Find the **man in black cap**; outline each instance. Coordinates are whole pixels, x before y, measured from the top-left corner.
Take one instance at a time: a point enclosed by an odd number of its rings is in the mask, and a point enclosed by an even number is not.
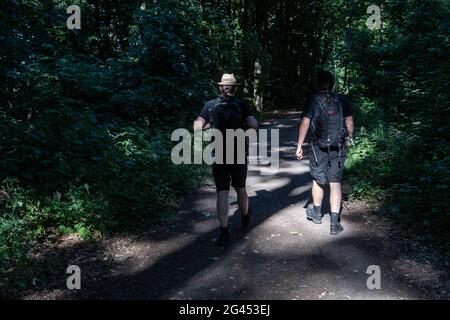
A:
[[[334,86],[334,77],[329,71],[319,71],[317,79],[318,91],[310,100],[304,111],[299,130],[299,136],[296,156],[298,160],[303,159],[303,151],[302,146],[309,130],[310,134],[310,168],[313,179],[312,194],[313,202],[306,210],[307,218],[317,224],[322,223],[321,207],[323,198],[323,185],[330,184],[330,202],[331,216],[330,235],[337,235],[343,231],[343,227],[340,222],[340,216],[342,194],[341,187],[346,152],[346,148],[353,146],[353,136],[354,126],[351,105],[344,96],[333,92]]]

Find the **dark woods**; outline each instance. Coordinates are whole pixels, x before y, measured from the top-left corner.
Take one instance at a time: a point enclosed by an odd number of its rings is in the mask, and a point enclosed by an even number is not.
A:
[[[96,238],[137,223],[142,217],[159,215],[178,207],[180,197],[193,188],[203,170],[195,166],[175,166],[170,161],[170,134],[173,129],[187,126],[206,100],[217,94],[216,83],[222,73],[233,72],[244,85],[242,94],[259,112],[287,108],[301,109],[308,92],[313,91],[316,71],[323,67],[337,75],[336,89],[351,96],[356,109],[357,145],[348,162],[347,174],[353,188],[353,197],[380,200],[392,214],[416,221],[420,227],[428,227],[442,235],[447,235],[450,218],[448,211],[449,158],[449,89],[450,83],[449,2],[444,0],[380,0],[382,25],[380,30],[370,30],[366,25],[370,1],[292,0],[275,1],[225,0],[104,1],[100,0],[2,0],[0,6],[0,264],[9,268],[26,265],[25,254],[29,248],[52,235],[76,232],[86,238]],[[68,30],[66,8],[73,4],[81,7],[81,30]]]

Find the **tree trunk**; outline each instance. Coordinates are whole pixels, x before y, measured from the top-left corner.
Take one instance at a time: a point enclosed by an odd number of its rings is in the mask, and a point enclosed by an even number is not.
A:
[[[262,66],[259,59],[256,59],[256,60],[254,64],[254,91],[253,95],[254,105],[258,111],[261,111],[263,107],[263,98],[261,81],[262,75]]]

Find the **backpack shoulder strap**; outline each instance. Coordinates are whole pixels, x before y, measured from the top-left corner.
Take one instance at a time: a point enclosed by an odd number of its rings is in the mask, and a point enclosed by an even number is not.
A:
[[[242,119],[242,114],[243,114],[241,106],[239,102],[239,100],[236,100],[234,98],[232,104],[236,106],[241,116]],[[243,120],[245,120],[244,118]]]
[[[313,119],[312,117],[311,121],[316,121],[319,114],[319,111],[323,109],[324,105],[324,102],[322,98],[319,94],[317,94],[313,97],[312,102],[314,107],[313,108]]]
[[[340,95],[336,94],[334,94],[334,98],[338,105],[341,119],[340,123],[341,125],[341,130],[344,130],[344,123],[343,108],[340,97]]]
[[[210,124],[212,125],[213,123],[212,111],[219,105],[222,103],[220,96],[218,99],[217,97],[218,102],[214,103],[215,104],[208,108]]]
[[[319,112],[319,110],[321,107],[321,101],[320,103],[318,94],[315,94],[312,98],[310,103],[312,104],[312,117],[310,123],[309,138],[311,142],[315,139],[315,135],[317,128],[317,124]]]

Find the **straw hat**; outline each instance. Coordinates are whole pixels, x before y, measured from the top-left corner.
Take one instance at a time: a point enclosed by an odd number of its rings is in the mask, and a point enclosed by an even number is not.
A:
[[[219,85],[236,86],[240,85],[237,81],[234,75],[235,74],[224,74],[222,77],[222,78],[221,82],[218,83]]]

